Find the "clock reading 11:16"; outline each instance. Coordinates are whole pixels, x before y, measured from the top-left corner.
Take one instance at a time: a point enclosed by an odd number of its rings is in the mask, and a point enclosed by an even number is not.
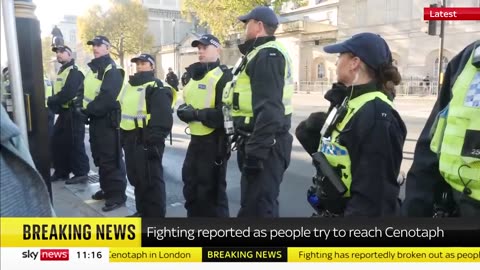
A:
[[[101,259],[102,257],[102,253],[101,251],[95,252],[94,251],[90,252],[84,251],[82,252],[78,251],[77,254],[79,259]]]

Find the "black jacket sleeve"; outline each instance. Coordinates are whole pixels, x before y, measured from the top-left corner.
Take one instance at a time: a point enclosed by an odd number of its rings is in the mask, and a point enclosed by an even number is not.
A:
[[[170,134],[172,127],[173,123],[172,108],[171,108],[173,97],[172,90],[168,87],[164,87],[162,83],[159,80],[157,83],[157,87],[149,87],[146,89],[147,109],[151,115],[150,120],[148,124],[148,130],[150,141],[160,141],[160,139],[164,139]]]
[[[66,103],[71,100],[76,96],[79,91],[82,91],[83,85],[84,75],[77,68],[73,68],[69,73],[66,79],[65,85],[63,87],[57,94],[53,96],[49,102],[53,105],[59,106]]]
[[[215,91],[216,91],[215,100],[215,108],[200,109],[198,113],[199,120],[203,123],[202,124],[208,127],[217,129],[219,128],[223,128],[223,123],[222,100],[223,90],[227,82],[231,81],[233,77],[231,70],[226,68],[222,76],[217,83]]]
[[[403,147],[406,137],[406,126],[396,111],[378,98],[364,105],[353,117],[344,129],[339,139],[341,144],[347,147],[351,161],[352,182],[350,189],[350,198],[346,205],[345,216],[365,216],[374,217],[392,215],[398,215],[400,210],[398,198],[400,188],[397,180],[403,156]]]
[[[90,115],[100,117],[104,116],[108,113],[115,109],[119,108],[118,102],[116,101],[117,97],[123,86],[123,80],[124,72],[121,70],[116,68],[112,68],[105,73],[100,89],[99,93],[92,102],[87,105],[86,112]]]
[[[295,134],[297,138],[305,150],[311,155],[317,152],[319,147],[321,138],[320,133],[323,126],[328,116],[327,112],[318,112],[310,114],[307,119],[303,121],[298,125],[296,129]]]
[[[407,175],[406,186],[406,194],[402,209],[404,215],[415,217],[431,217],[433,214],[433,206],[436,196],[440,196],[442,192],[450,189],[439,172],[439,164],[438,157],[430,149],[431,138],[430,137],[430,131],[438,113],[448,105],[452,97],[452,89],[458,76],[463,70],[470,57],[473,50],[473,44],[471,44],[451,60],[447,66],[442,87],[440,91],[435,105],[418,140],[415,148],[413,164]]]
[[[268,153],[275,141],[275,136],[281,129],[284,123],[285,113],[285,109],[282,101],[283,95],[285,68],[286,61],[281,53],[276,48],[264,48],[259,51],[254,59],[251,60],[247,67],[246,71],[249,76],[251,81],[253,114],[254,125],[252,134],[246,145],[245,150],[247,156],[251,156],[262,160],[267,158]]]
[[[327,112],[317,112],[310,114],[310,116],[299,124],[296,129],[295,134],[297,138],[305,150],[311,155],[318,151],[319,146],[320,142],[320,134],[321,130],[325,123],[329,113],[335,107],[340,105],[343,101],[347,95],[347,88],[342,84],[338,83],[334,83],[331,89],[327,91],[324,97],[330,102],[330,106]]]

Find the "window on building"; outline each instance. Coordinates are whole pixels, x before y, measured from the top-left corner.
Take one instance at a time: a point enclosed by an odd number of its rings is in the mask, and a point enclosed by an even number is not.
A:
[[[387,23],[392,23],[397,21],[398,19],[398,5],[399,1],[395,0],[385,0],[386,2],[386,9],[385,16],[386,14],[385,21]]]
[[[75,30],[71,30],[69,33],[69,38],[71,45],[75,44],[76,42],[76,32]]]
[[[321,63],[317,65],[317,79],[324,79],[325,77],[325,67],[323,63]]]
[[[435,60],[433,68],[433,76],[436,78],[438,78],[439,62],[439,60],[438,56]],[[444,73],[446,69],[448,62],[448,61],[447,57],[443,56],[442,61],[442,73]]]
[[[334,12],[332,11],[328,11],[326,14],[328,21],[329,19],[330,24],[333,22],[334,18]]]

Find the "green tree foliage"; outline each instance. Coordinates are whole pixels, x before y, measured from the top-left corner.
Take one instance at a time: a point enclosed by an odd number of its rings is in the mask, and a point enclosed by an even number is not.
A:
[[[51,79],[52,79],[52,77],[55,73],[54,67],[56,62],[56,56],[54,52],[52,52],[52,48],[51,46],[52,40],[51,36],[46,37],[42,38],[42,61],[44,73],[45,74]]]
[[[153,37],[149,34],[147,29],[148,13],[143,7],[140,1],[124,0],[111,0],[111,4],[109,10],[103,11],[99,5],[90,8],[85,15],[78,18],[78,25],[81,42],[85,45],[87,41],[92,39],[95,35],[101,35],[106,36],[110,40],[112,47],[110,51],[112,56],[120,60],[120,64],[124,62],[124,57],[128,54],[137,54],[144,51],[149,51],[153,44]]]
[[[225,40],[232,31],[241,29],[241,24],[237,21],[238,16],[245,14],[255,7],[260,5],[267,6],[272,6],[277,13],[283,4],[289,2],[293,2],[300,6],[306,5],[308,1],[304,0],[276,0],[272,1],[268,0],[184,0],[182,4],[182,15],[186,17],[193,15],[197,17],[201,24],[207,25],[210,29],[212,33],[222,40]]]

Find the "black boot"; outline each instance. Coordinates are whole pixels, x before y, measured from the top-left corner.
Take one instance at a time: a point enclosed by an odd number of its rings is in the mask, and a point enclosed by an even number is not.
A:
[[[88,178],[87,174],[82,176],[75,176],[70,179],[69,179],[64,183],[68,185],[75,184],[85,184],[87,182]]]
[[[119,208],[123,206],[125,206],[125,202],[112,201],[108,200],[107,200],[104,207],[102,207],[102,211],[107,212],[109,212]]]
[[[65,181],[69,179],[69,176],[59,176],[54,173],[50,178],[50,181],[53,182],[61,181]]]
[[[94,194],[93,194],[91,198],[95,200],[104,200],[105,198],[105,192],[104,194],[103,190],[100,190],[98,191]]]

